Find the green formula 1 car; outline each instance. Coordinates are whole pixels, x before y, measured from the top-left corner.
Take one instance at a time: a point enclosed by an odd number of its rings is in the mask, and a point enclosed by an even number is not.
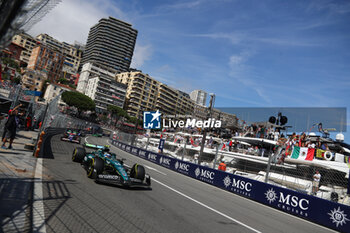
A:
[[[135,163],[131,168],[124,164],[124,159],[118,159],[115,153],[111,153],[108,146],[101,146],[90,144],[85,144],[86,147],[97,149],[96,151],[90,152],[87,153],[85,149],[80,147],[74,149],[72,156],[72,161],[81,163],[86,171],[88,177],[94,179],[98,182],[114,184],[123,186],[128,187],[151,187],[151,177],[145,172],[145,168],[141,165]]]

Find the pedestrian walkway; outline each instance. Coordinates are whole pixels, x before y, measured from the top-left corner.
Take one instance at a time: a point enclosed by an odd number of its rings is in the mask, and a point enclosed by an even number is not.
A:
[[[31,199],[33,191],[33,180],[36,162],[37,158],[33,157],[33,151],[25,149],[25,144],[32,143],[32,138],[37,138],[39,132],[33,131],[19,131],[17,134],[13,144],[13,149],[0,149],[0,221],[1,225],[0,232],[29,232],[31,228]]]

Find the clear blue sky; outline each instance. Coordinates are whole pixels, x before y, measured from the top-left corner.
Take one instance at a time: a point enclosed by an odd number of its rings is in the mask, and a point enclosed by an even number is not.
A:
[[[162,0],[133,0],[129,1],[119,0],[108,1],[104,0],[83,1],[79,0],[66,0],[61,3],[31,30],[31,34],[47,33],[61,40],[71,42],[75,40],[85,43],[89,28],[102,17],[112,16],[130,23],[138,30],[137,44],[132,65],[136,68],[169,85],[187,92],[200,88],[210,93],[216,93],[216,107],[345,107],[350,108],[350,1],[331,1],[327,0],[305,1],[287,1],[277,0],[273,1],[247,0],[243,1],[219,0],[170,1]],[[350,142],[350,134],[346,133],[346,141]],[[348,127],[350,122],[348,110]]]

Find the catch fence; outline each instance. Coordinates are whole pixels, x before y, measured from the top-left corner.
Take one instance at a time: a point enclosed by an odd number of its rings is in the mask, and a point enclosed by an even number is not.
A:
[[[200,157],[199,155],[200,151],[199,140],[191,139],[186,139],[183,137],[178,137],[174,134],[147,134],[141,135],[131,134],[119,131],[115,131],[111,136],[111,138],[135,147],[157,153],[188,162],[216,169],[218,169],[220,163],[223,162],[227,165],[226,172],[233,174],[268,183],[281,187],[290,189],[298,192],[315,196],[332,201],[347,205],[350,205],[349,188],[349,167],[345,164],[335,163],[330,167],[312,163],[306,164],[302,163],[298,164],[292,159],[287,158],[283,161],[274,153],[272,149],[263,151],[259,150],[247,150],[244,144],[230,146],[223,146],[223,144],[218,142],[204,148],[204,154]],[[321,175],[321,180],[317,189],[313,188],[313,177],[317,170]],[[160,140],[161,138],[165,140],[164,149],[159,149]]]

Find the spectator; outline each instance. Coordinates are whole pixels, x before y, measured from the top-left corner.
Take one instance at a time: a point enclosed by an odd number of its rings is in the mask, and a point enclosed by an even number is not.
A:
[[[232,151],[232,147],[233,143],[231,139],[229,142],[229,151]]]
[[[278,141],[280,133],[279,134],[279,129],[276,129],[274,133],[274,141]]]
[[[16,129],[18,125],[18,121],[19,121],[17,116],[18,112],[17,108],[18,109],[23,104],[21,104],[10,110],[10,114],[5,124],[4,131],[2,148],[5,149],[6,149],[6,145],[7,139],[10,139],[8,149],[12,149],[12,145],[14,138],[15,140],[16,133]]]
[[[316,172],[313,177],[312,189],[312,193],[315,195],[317,192],[319,188],[320,178],[321,180],[321,175],[317,169]]]
[[[274,130],[273,126],[271,126],[268,133],[268,139],[269,139],[273,140],[274,138]]]
[[[218,170],[225,171],[226,171],[226,165],[223,161],[219,164],[218,169]]]
[[[306,141],[306,135],[304,132],[300,137],[299,143],[299,147],[305,147]]]
[[[31,115],[28,115],[26,119],[26,125],[25,123],[26,129],[26,131],[31,130],[32,126],[32,119]]]

